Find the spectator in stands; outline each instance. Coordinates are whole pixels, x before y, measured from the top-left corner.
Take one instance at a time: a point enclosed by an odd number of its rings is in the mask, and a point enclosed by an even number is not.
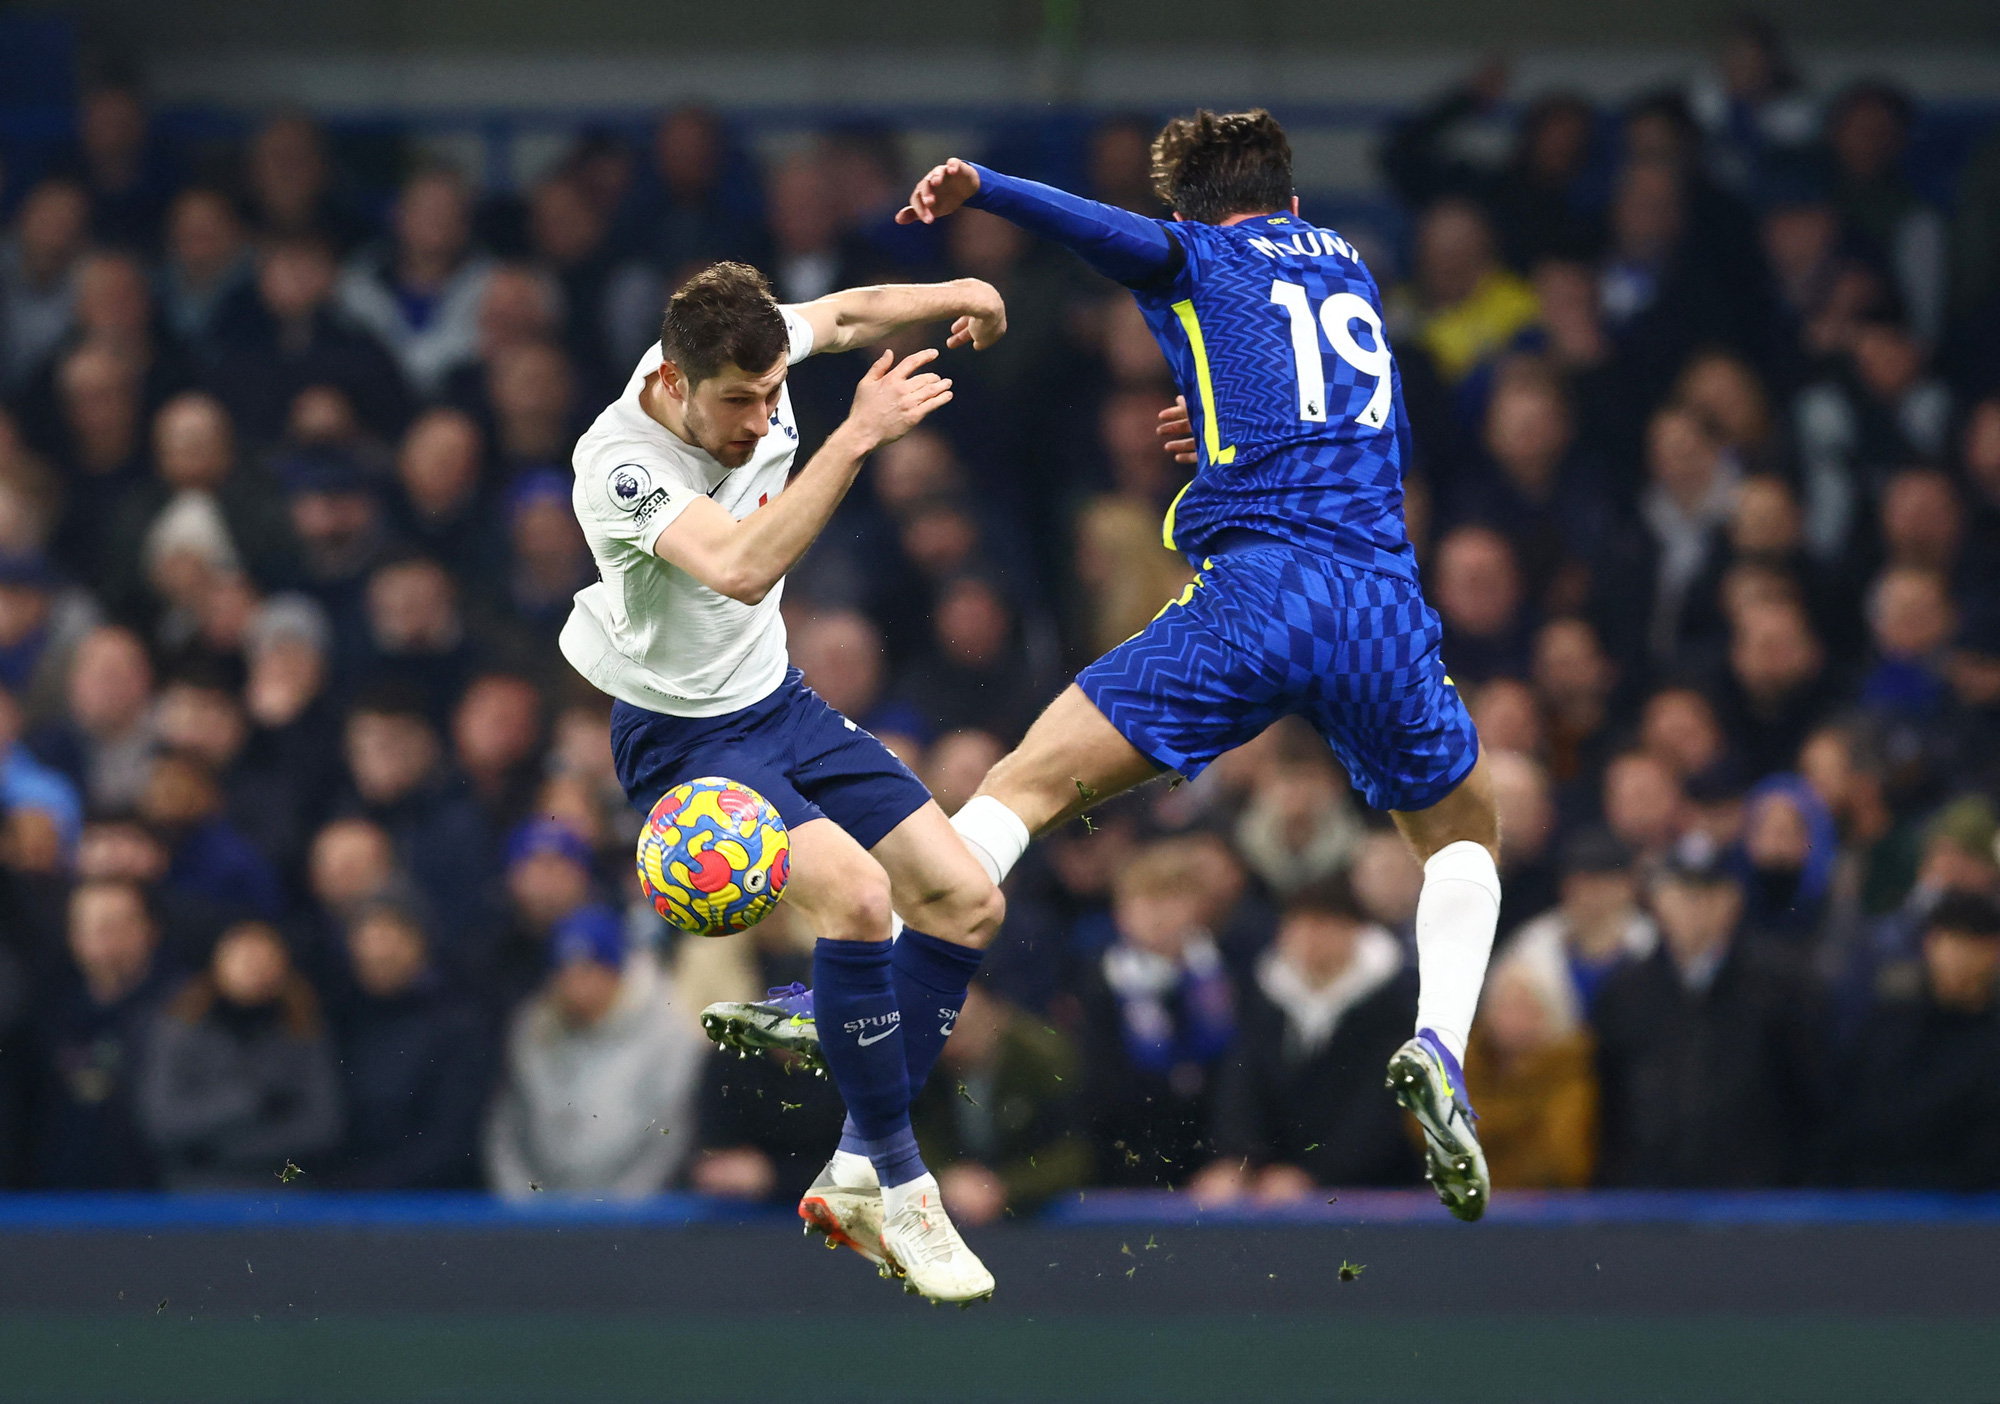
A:
[[[897,695],[947,727],[977,727],[1012,741],[1021,735],[1033,719],[1046,691],[1029,664],[1017,614],[995,583],[970,572],[952,579],[941,588],[933,611],[933,654],[910,668],[897,685]]]
[[[90,231],[89,205],[81,185],[61,177],[43,180],[28,191],[20,203],[12,235],[0,244],[0,391],[16,391],[68,335],[74,318],[75,271]]]
[[[486,893],[494,871],[488,830],[476,799],[447,760],[441,740],[420,702],[405,690],[386,685],[360,696],[347,712],[343,750],[351,786],[350,810],[378,822],[393,838],[402,867],[414,877],[439,920],[436,953],[441,964],[455,973],[480,968],[475,942],[490,942]]]
[[[351,259],[339,282],[340,306],[390,348],[409,384],[421,394],[437,390],[451,366],[471,356],[478,342],[478,311],[493,262],[471,248],[470,194],[461,176],[446,167],[431,167],[414,174],[402,187],[392,217],[393,236],[389,243]]]
[[[98,579],[109,566],[109,529],[127,492],[140,481],[146,424],[142,367],[128,354],[109,343],[86,342],[63,354],[53,376],[60,417],[51,454],[71,488],[49,544],[51,555],[79,579]]]
[[[495,395],[490,382],[491,366],[507,352],[522,345],[549,343],[561,337],[565,311],[564,296],[555,281],[543,271],[523,263],[497,263],[485,281],[478,312],[478,340],[469,356],[450,367],[437,396],[478,416],[483,426],[490,427]]]
[[[188,186],[174,198],[167,216],[166,256],[157,276],[157,301],[169,334],[207,361],[214,351],[213,332],[219,321],[240,313],[235,305],[252,298],[253,264],[239,211],[228,194],[210,186]]]
[[[107,624],[88,633],[74,650],[67,687],[68,720],[35,739],[35,746],[42,756],[77,782],[90,805],[112,811],[132,807],[147,781],[155,740],[152,714],[154,675],[144,647],[130,631]]]
[[[157,1183],[155,1159],[138,1127],[136,1093],[145,1029],[167,983],[155,962],[160,930],[140,885],[131,882],[87,879],[78,884],[68,901],[67,946],[75,983],[45,1001],[36,1012],[33,1033],[36,1067],[30,1178],[39,1187],[67,1189],[142,1189]]]
[[[561,922],[549,946],[551,973],[543,990],[515,1013],[507,1041],[505,1079],[485,1132],[486,1183],[504,1198],[524,1199],[541,1190],[635,1198],[655,1193],[671,1179],[694,1143],[693,1107],[702,1049],[687,1012],[676,1005],[668,978],[650,951],[628,949],[619,917],[607,907],[586,907]]]
[[[566,313],[560,337],[592,400],[616,392],[627,365],[625,356],[613,361],[610,329],[631,317],[624,304],[636,296],[635,269],[621,265],[610,241],[610,213],[601,209],[575,177],[560,174],[538,184],[529,196],[528,235],[531,252],[557,282]],[[651,309],[656,313],[662,298],[650,298]]]
[[[492,832],[510,831],[528,812],[539,777],[537,763],[544,746],[542,699],[534,683],[526,676],[504,672],[485,672],[475,677],[463,690],[452,713],[450,730],[454,758],[485,811]]]
[[[1643,866],[1663,858],[1687,826],[1689,803],[1674,769],[1659,756],[1645,750],[1629,750],[1615,757],[1605,769],[1602,791],[1602,813],[1611,833],[1632,849]]]
[[[760,222],[761,190],[730,147],[721,121],[712,110],[685,105],[664,114],[655,129],[651,151],[651,188],[639,193],[633,212],[637,250],[671,273],[720,258],[759,261],[769,241]]]
[[[1776,1187],[1799,1184],[1811,1170],[1810,1151],[1824,1112],[1820,1042],[1824,1034],[1812,988],[1794,967],[1739,939],[1745,895],[1719,849],[1695,837],[1680,844],[1652,882],[1651,897],[1664,940],[1653,955],[1606,978],[1594,1008],[1602,1102],[1602,1140],[1597,1175],[1603,1185],[1695,1188]]]
[[[1647,600],[1645,617],[1630,622],[1642,626],[1647,658],[1657,665],[1670,664],[1718,627],[1696,611],[1698,582],[1715,571],[1726,548],[1725,530],[1730,518],[1736,481],[1713,434],[1699,416],[1685,409],[1667,408],[1654,415],[1647,431],[1647,470],[1650,484],[1640,504],[1647,552],[1643,580],[1634,582],[1633,598]]]
[[[271,237],[261,248],[256,271],[255,300],[236,305],[213,331],[221,351],[212,383],[227,405],[244,442],[261,449],[282,439],[293,401],[309,387],[328,386],[341,390],[361,424],[377,437],[393,437],[407,414],[408,393],[399,368],[377,336],[335,304],[334,295],[339,271],[334,250],[324,234],[308,230]]]
[[[1535,624],[1518,561],[1507,537],[1489,527],[1468,525],[1449,531],[1437,546],[1430,596],[1445,627],[1444,655],[1450,659],[1454,677],[1473,685],[1498,676],[1521,677],[1528,672],[1529,652]]]
[[[1413,340],[1422,347],[1447,383],[1455,384],[1504,347],[1535,318],[1538,308],[1533,286],[1499,262],[1490,221],[1477,204],[1463,198],[1446,197],[1427,208],[1417,228],[1415,253],[1417,301],[1400,311],[1415,335],[1405,334],[1403,344]]]
[[[547,647],[559,634],[576,592],[596,580],[596,567],[571,505],[573,482],[568,470],[544,467],[520,474],[507,496],[509,565],[506,607],[507,617],[526,639]]]
[[[0,682],[13,690],[32,728],[52,727],[60,721],[71,662],[76,647],[98,622],[102,609],[85,588],[60,584],[48,558],[33,550],[20,552],[0,552]]]
[[[0,818],[31,810],[46,815],[52,834],[59,846],[54,856],[61,861],[72,855],[79,835],[83,814],[82,796],[69,777],[38,759],[24,742],[27,721],[14,695],[0,684]],[[16,852],[12,862],[19,866],[23,856]]]
[[[1332,877],[1351,863],[1363,833],[1348,787],[1324,741],[1295,719],[1274,726],[1269,765],[1255,784],[1237,820],[1234,843],[1249,867],[1279,897]]]
[[[1919,966],[1901,970],[1895,989],[1886,991],[1864,1023],[1847,1059],[1827,1148],[1826,1173],[1835,1183],[1873,1187],[1988,1190],[2000,1185],[2000,1107],[1994,1106],[2000,1055],[2000,911],[1989,898],[1968,894],[1949,894],[1932,909],[1925,924]]]
[[[1208,897],[1184,841],[1165,841],[1148,846],[1115,874],[1114,942],[1083,976],[1082,1054],[1087,1081],[1083,1104],[1101,1182],[1116,1185],[1184,1184],[1208,1157],[1201,1152],[1214,1116],[1214,1079],[1236,1035],[1235,994],[1213,935],[1202,924]]]
[[[568,825],[551,818],[536,818],[519,825],[508,838],[505,856],[505,877],[509,909],[508,928],[493,959],[496,987],[502,1004],[515,1003],[536,985],[547,965],[550,935],[562,920],[593,901],[597,890],[589,841]]]
[[[152,1020],[138,1076],[139,1115],[148,1138],[162,1160],[164,1184],[173,1189],[257,1189],[284,1178],[287,1165],[311,1174],[320,1156],[337,1146],[343,1127],[335,1056],[314,990],[293,967],[279,933],[262,922],[243,922],[224,931],[206,971],[187,981]]]
[[[441,722],[464,685],[473,660],[473,648],[461,608],[458,583],[435,561],[417,555],[395,554],[378,566],[368,578],[365,600],[369,634],[368,675],[375,681],[393,683],[422,698],[428,715]]]
[[[1477,474],[1446,515],[1487,525],[1507,536],[1521,565],[1527,597],[1550,614],[1574,613],[1586,602],[1592,585],[1591,564],[1613,532],[1610,506],[1597,487],[1590,467],[1574,455],[1574,427],[1565,388],[1552,366],[1538,358],[1514,354],[1497,363],[1485,415],[1483,443],[1495,472]]]
[[[1586,1022],[1606,978],[1628,965],[1649,958],[1658,944],[1658,928],[1639,903],[1639,882],[1630,848],[1606,828],[1580,829],[1564,843],[1560,858],[1561,877],[1559,905],[1516,928],[1506,943],[1507,958],[1537,980],[1552,1021],[1560,1029]]]
[[[1590,1183],[1597,1153],[1598,1093],[1591,1038],[1567,992],[1520,962],[1518,938],[1490,972],[1472,1035],[1466,1068],[1469,1095],[1480,1109],[1480,1133],[1494,1185],[1512,1188],[1582,1188]]]
[[[1838,832],[1831,813],[1810,786],[1795,773],[1767,777],[1745,795],[1740,858],[1745,890],[1745,924],[1749,931],[1799,947],[1813,942],[1819,935],[1838,856]]]
[[[296,907],[286,928],[288,942],[303,970],[332,1004],[349,1002],[351,966],[346,940],[348,930],[373,903],[396,901],[411,912],[420,909],[421,899],[400,865],[392,839],[380,826],[362,817],[333,819],[313,834],[305,856],[304,887],[307,900]]]
[[[1948,581],[1937,569],[1906,564],[1885,570],[1876,580],[1868,596],[1868,622],[1876,659],[1859,686],[1864,708],[1920,723],[1935,715],[1945,703],[1949,647],[1958,623]]]
[[[1829,665],[1802,607],[1792,600],[1772,599],[1747,603],[1734,613],[1727,672],[1718,689],[1719,715],[1749,778],[1790,770],[1808,732],[1829,707]]]
[[[397,491],[393,513],[395,530],[424,554],[440,562],[460,582],[480,594],[502,575],[503,544],[500,517],[489,495],[482,491],[483,436],[472,416],[456,408],[436,407],[421,413],[404,436],[396,460]]]
[[[575,421],[575,385],[569,361],[559,346],[547,341],[525,341],[496,351],[488,362],[486,388],[493,426],[491,453],[502,479],[529,468],[566,465],[580,427]]]
[[[1503,256],[1515,270],[1530,270],[1546,256],[1578,257],[1592,253],[1598,236],[1582,183],[1590,161],[1595,114],[1586,99],[1565,92],[1543,95],[1527,105],[1516,127],[1513,148],[1505,164],[1493,170],[1454,155],[1453,130],[1488,113],[1504,98],[1510,74],[1504,61],[1489,62],[1412,117],[1396,124],[1381,161],[1392,187],[1406,204],[1420,207],[1445,194],[1467,195],[1479,200],[1493,218]]]
[[[1557,821],[1554,800],[1547,771],[1528,754],[1491,748],[1486,753],[1501,823],[1499,866],[1504,884],[1499,930],[1506,931],[1552,905],[1556,897],[1557,868],[1549,849]]]
[[[1884,993],[1884,980],[1894,987],[1894,971],[1918,959],[1925,925],[1932,910],[1952,894],[1970,894],[2000,901],[2000,819],[1991,800],[1982,794],[1965,794],[1945,805],[1929,818],[1919,834],[1915,879],[1894,909],[1852,934],[1838,983],[1840,1025],[1848,1031]]]
[[[281,913],[283,900],[278,877],[265,856],[227,817],[220,788],[206,764],[196,756],[169,752],[156,757],[136,806],[137,814],[168,849],[169,863],[162,882],[165,893],[198,900],[229,916],[275,919]]]
[[[345,937],[357,997],[338,1022],[337,1037],[348,1126],[346,1140],[324,1174],[325,1183],[364,1189],[474,1188],[480,1181],[477,1147],[491,1069],[487,1030],[475,1009],[449,990],[431,962],[422,920],[409,907],[379,900],[356,915]]]
[[[1798,451],[1803,471],[1806,537],[1817,558],[1845,569],[1867,545],[1867,528],[1885,482],[1895,471],[1914,463],[1936,463],[1946,454],[1952,411],[1950,389],[1928,371],[1926,347],[1907,324],[1879,314],[1859,323],[1835,372],[1807,387],[1797,399]]]
[[[1943,331],[1947,280],[1947,233],[1943,217],[1916,194],[1901,169],[1913,113],[1908,95],[1885,83],[1865,81],[1852,85],[1837,97],[1827,113],[1825,140],[1835,164],[1837,206],[1848,233],[1862,242],[1872,260],[1893,273],[1900,299],[1910,316],[1914,333],[1925,343],[1934,344]]]
[[[1076,1127],[1074,1100],[1080,1080],[1075,1049],[1067,1037],[994,996],[983,984],[974,984],[934,1072],[912,1106],[912,1118],[930,1161],[936,1162],[940,1188],[955,1222],[990,1224],[1007,1211],[1027,1215],[1061,1193],[1091,1182],[1091,1148]]]
[[[1618,681],[1617,669],[1605,651],[1596,630],[1585,619],[1552,619],[1535,636],[1530,675],[1543,713],[1546,755],[1551,777],[1559,788],[1593,780],[1608,760],[1611,697]]]
[[[329,240],[336,250],[344,250],[360,239],[359,222],[337,187],[322,130],[309,115],[294,111],[279,113],[258,130],[249,147],[247,165],[248,196],[256,225],[267,238],[286,238],[311,235]]]
[[[151,252],[159,244],[160,223],[175,178],[162,151],[153,141],[150,118],[137,85],[114,77],[94,83],[81,94],[77,121],[78,173],[91,201],[91,226],[99,239],[115,245]]]
[[[1366,919],[1344,875],[1298,890],[1287,900],[1274,943],[1257,962],[1254,982],[1243,991],[1238,1038],[1217,1079],[1211,1158],[1191,1186],[1198,1199],[1215,1202],[1248,1193],[1268,1203],[1303,1199],[1318,1185],[1388,1185],[1413,1183],[1418,1169],[1415,1147],[1394,1104],[1381,1096],[1376,1065],[1391,1053],[1415,1018],[1416,980],[1397,938]]]
[[[149,615],[148,587],[167,597],[186,592],[176,585],[186,567],[175,560],[184,553],[221,571],[248,570],[262,582],[279,579],[288,567],[284,526],[280,505],[267,476],[252,468],[239,471],[234,429],[223,403],[205,392],[191,391],[176,396],[161,408],[152,423],[154,476],[138,483],[121,503],[108,535],[107,573],[101,580],[108,599],[127,617]]]

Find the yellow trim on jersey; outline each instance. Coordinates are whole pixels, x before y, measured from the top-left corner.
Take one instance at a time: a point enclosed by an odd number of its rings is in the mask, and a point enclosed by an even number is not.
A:
[[[1202,402],[1204,438],[1209,460],[1212,464],[1223,465],[1233,462],[1236,450],[1233,445],[1225,449],[1220,444],[1219,426],[1209,364],[1203,334],[1198,322],[1192,299],[1173,303],[1172,309],[1178,317],[1188,338],[1196,372],[1199,394]]]
[[[1175,517],[1179,502],[1192,485],[1192,480],[1177,492],[1168,509],[1163,520],[1162,537],[1164,546],[1171,551],[1177,551],[1174,538]]]

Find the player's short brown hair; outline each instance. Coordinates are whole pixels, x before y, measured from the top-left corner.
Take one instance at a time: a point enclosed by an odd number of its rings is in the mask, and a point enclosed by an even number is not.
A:
[[[1170,120],[1155,139],[1151,151],[1152,178],[1157,195],[1186,219],[1212,224],[1237,214],[1259,214],[1286,208],[1294,192],[1291,147],[1281,126],[1266,109],[1219,114],[1206,109]]]
[[[662,354],[679,369],[691,388],[731,364],[756,376],[768,371],[789,349],[789,334],[766,277],[752,266],[736,262],[717,262],[687,280],[668,302],[661,330]]]

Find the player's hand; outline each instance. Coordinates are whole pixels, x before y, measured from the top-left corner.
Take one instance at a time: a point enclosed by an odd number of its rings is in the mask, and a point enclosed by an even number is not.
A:
[[[957,210],[980,188],[979,175],[970,164],[957,158],[952,158],[934,168],[918,181],[907,205],[897,212],[896,220],[900,225],[921,222],[928,224]]]
[[[1190,464],[1197,462],[1196,442],[1193,436],[1190,413],[1184,396],[1177,396],[1175,404],[1159,412],[1159,423],[1155,431],[1166,441],[1163,448],[1179,462]]]
[[[961,279],[975,308],[953,322],[946,345],[949,350],[969,344],[976,350],[985,350],[1003,336],[1007,330],[1006,309],[999,291],[980,279]]]
[[[937,348],[925,348],[897,362],[892,350],[885,350],[858,384],[847,424],[861,435],[864,452],[901,438],[936,409],[952,400],[951,380],[921,369],[939,356]]]

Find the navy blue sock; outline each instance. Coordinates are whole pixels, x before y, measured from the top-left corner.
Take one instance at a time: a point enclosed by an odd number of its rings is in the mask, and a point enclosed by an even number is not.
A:
[[[984,953],[906,928],[895,942],[891,959],[898,1009],[906,1014],[901,1029],[911,1099],[921,1092],[963,1007],[970,981],[979,968]],[[866,1155],[862,1134],[850,1114],[842,1129],[840,1149]]]
[[[891,962],[891,943],[820,939],[816,942],[813,973],[815,1012],[821,1049],[862,1145],[856,1148],[869,1155],[883,1186],[901,1185],[925,1173],[909,1122],[910,1087]]]

